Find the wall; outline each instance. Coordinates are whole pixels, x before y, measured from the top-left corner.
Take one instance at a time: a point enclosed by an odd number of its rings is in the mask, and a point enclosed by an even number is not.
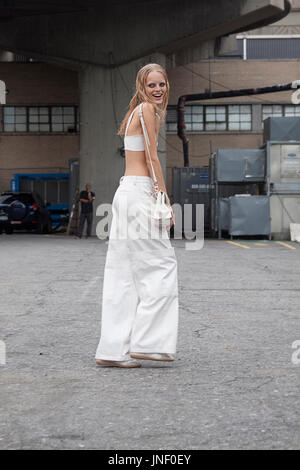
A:
[[[1,122],[0,143],[0,192],[10,188],[10,180],[16,172],[51,172],[66,171],[68,167],[68,159],[72,157],[79,157],[79,134],[41,133],[5,133]],[[28,63],[0,62],[0,79],[4,81],[9,91],[7,98],[7,105],[78,105],[79,100],[78,83],[78,73],[58,67],[42,63]]]
[[[172,68],[170,64],[168,75],[171,87],[169,105],[177,105],[179,95],[201,93],[210,88],[214,91],[234,89],[253,88],[288,83],[300,78],[299,60],[259,60],[244,61],[237,58],[218,59],[204,60]],[[258,148],[262,143],[262,136],[261,117],[263,104],[290,104],[292,92],[284,92],[257,96],[204,101],[200,104],[245,103],[253,105],[253,130],[249,132],[210,132],[188,133],[190,152],[190,166],[196,166],[208,165],[210,150],[214,151],[218,148]],[[246,32],[248,35],[255,34],[300,34],[300,0],[292,0],[292,12],[282,20],[272,25]],[[176,132],[171,133],[167,132],[167,186],[168,192],[172,197],[172,167],[177,166],[183,166],[183,160],[182,141],[177,137]],[[231,39],[235,40],[235,34]]]
[[[171,88],[169,104],[176,106],[179,96],[186,94],[203,93],[209,86],[208,77],[222,85],[211,83],[212,92],[228,89],[254,88],[291,82],[299,78],[299,61],[284,61],[284,66],[282,61],[218,61],[206,61],[172,69],[168,71]],[[187,133],[190,141],[190,166],[207,166],[209,161],[210,147],[214,151],[218,148],[258,148],[262,143],[262,131],[260,117],[262,112],[261,108],[262,104],[277,103],[291,103],[292,92],[285,92],[252,97],[246,97],[205,101],[200,104],[242,103],[253,104],[253,131],[245,132],[213,132]],[[172,166],[183,166],[183,159],[182,142],[175,133],[167,133],[167,188],[170,195],[172,195]]]

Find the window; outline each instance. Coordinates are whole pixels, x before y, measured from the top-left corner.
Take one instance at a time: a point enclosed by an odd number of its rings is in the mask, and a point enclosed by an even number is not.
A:
[[[269,117],[282,117],[283,115],[283,107],[280,105],[263,105],[262,112],[263,110],[263,120],[267,119]]]
[[[3,124],[4,132],[26,132],[27,128],[27,118],[26,107],[8,107],[4,106],[3,109]]]
[[[167,110],[166,123],[166,130],[169,131],[177,131],[177,110],[176,106],[168,106]]]
[[[15,194],[10,194],[1,196],[0,201],[1,204],[10,204],[15,201],[19,201],[25,204],[32,204],[35,202],[31,194],[21,193],[17,193]]]
[[[228,105],[228,130],[239,131],[250,131],[252,128],[252,105]]]
[[[15,196],[15,200],[19,201],[26,205],[31,205],[35,203],[35,201],[32,195],[30,194],[22,193],[24,194],[16,194]]]
[[[268,118],[271,117],[289,117],[300,116],[300,105],[263,105],[262,110],[262,117],[263,121]]]
[[[284,116],[288,117],[299,116],[300,116],[300,106],[298,105],[285,105],[284,108]]]
[[[252,131],[252,105],[185,105],[185,121],[187,132],[201,132],[206,131],[210,132],[219,131]],[[167,131],[177,131],[177,119],[176,106],[168,107],[167,118]]]
[[[186,126],[188,131],[203,131],[204,129],[204,118],[203,113],[204,107],[202,106],[195,105],[193,106],[185,106],[185,120]]]
[[[52,128],[53,132],[76,132],[76,127],[77,129],[76,123],[77,119],[75,107],[65,106],[57,106],[51,108],[52,124]]]
[[[78,132],[79,130],[78,115],[78,106],[29,106],[25,107],[11,106],[3,106],[3,132],[34,132],[41,133],[58,132],[65,133]]]
[[[214,131],[227,130],[227,129],[226,106],[206,106],[205,109],[205,130],[210,131]]]
[[[28,108],[29,126],[29,132],[50,132],[49,107],[30,107]]]
[[[0,196],[0,204],[9,204],[15,200],[15,198],[13,196],[9,195],[4,195]]]

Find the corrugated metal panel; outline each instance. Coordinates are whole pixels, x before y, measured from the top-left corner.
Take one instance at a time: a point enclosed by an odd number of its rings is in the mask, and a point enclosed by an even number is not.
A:
[[[217,180],[220,182],[230,182],[257,181],[264,181],[265,175],[265,150],[241,149],[219,149],[217,153]]]
[[[292,38],[288,39],[256,39],[255,40],[247,39],[247,59],[300,59],[300,39],[296,38]]]
[[[219,198],[219,226],[221,230],[228,231],[229,229],[229,198]]]
[[[245,197],[238,196],[229,198],[229,232],[231,236],[262,235],[270,235],[270,201],[268,196],[255,196]]]
[[[243,57],[243,40],[238,40],[237,42],[238,46],[238,50],[237,52],[240,57]]]
[[[193,205],[193,218],[192,225],[194,231],[196,228],[196,204],[204,204],[205,228],[205,232],[209,232],[210,220],[210,194],[209,171],[209,167],[173,167],[173,203],[181,204],[183,216],[184,218],[184,205],[189,204]]]
[[[271,117],[264,120],[264,142],[271,141],[300,141],[300,117]]]

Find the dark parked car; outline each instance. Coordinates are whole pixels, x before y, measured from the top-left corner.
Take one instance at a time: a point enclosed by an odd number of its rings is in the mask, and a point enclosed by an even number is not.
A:
[[[51,230],[51,217],[43,201],[37,192],[3,192],[0,197],[0,231],[5,230],[6,233],[11,233],[16,229],[34,230],[38,233],[49,233]]]

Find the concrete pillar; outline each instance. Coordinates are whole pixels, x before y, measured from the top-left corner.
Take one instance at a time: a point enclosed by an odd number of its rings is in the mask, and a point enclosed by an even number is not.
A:
[[[88,181],[96,194],[94,206],[94,212],[99,204],[106,203],[111,203],[120,178],[125,173],[125,159],[121,155],[120,150],[123,146],[123,138],[117,135],[118,128],[128,108],[129,102],[135,90],[135,82],[137,71],[145,64],[151,62],[158,63],[164,67],[166,60],[164,55],[156,53],[125,65],[117,68],[107,68],[91,65],[82,68],[79,74],[80,94],[80,186],[82,190]],[[165,131],[163,126],[160,131],[159,148],[159,156],[165,176],[166,158],[166,150]],[[92,235],[96,233],[95,229],[99,219],[94,216]]]
[[[258,133],[262,133],[262,105],[260,104],[253,104],[252,107],[253,113],[253,117],[252,121],[253,125],[253,131]]]

